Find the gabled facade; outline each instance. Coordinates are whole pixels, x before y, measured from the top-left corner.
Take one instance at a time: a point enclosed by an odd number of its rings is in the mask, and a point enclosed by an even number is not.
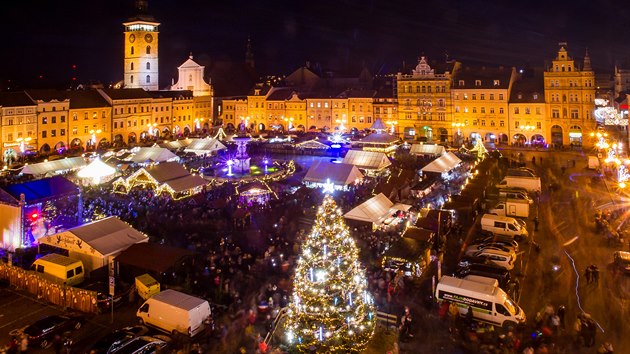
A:
[[[596,122],[593,115],[595,94],[595,75],[591,67],[590,58],[586,52],[582,68],[578,67],[573,59],[568,55],[566,43],[560,42],[557,55],[544,73],[544,81],[546,108],[546,114],[550,116],[550,129],[547,133],[550,138],[550,143],[556,146],[581,146],[583,142],[583,137],[596,129]]]
[[[0,120],[1,124],[0,141],[2,144],[2,156],[4,164],[9,164],[18,160],[27,152],[36,152],[38,145],[37,106],[25,92],[4,92],[0,94]]]
[[[39,152],[45,155],[49,154],[54,151],[58,152],[62,152],[68,147],[68,131],[70,100],[64,91],[50,90],[27,90],[26,93],[37,105],[38,137],[37,141],[38,145],[37,148]]]

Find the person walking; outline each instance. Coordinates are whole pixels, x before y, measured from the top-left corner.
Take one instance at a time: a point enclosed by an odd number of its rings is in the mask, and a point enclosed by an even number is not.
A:
[[[599,270],[597,266],[595,265],[591,265],[592,279],[593,283],[595,283],[595,285],[598,285],[599,279]]]
[[[590,266],[588,266],[585,271],[585,275],[587,282],[587,284],[590,284],[592,281],[592,271]]]

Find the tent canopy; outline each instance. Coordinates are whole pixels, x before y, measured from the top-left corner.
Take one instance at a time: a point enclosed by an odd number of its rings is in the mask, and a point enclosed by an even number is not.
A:
[[[344,215],[345,218],[355,220],[373,223],[377,223],[384,217],[388,215],[390,209],[394,204],[382,193],[380,193],[351,210]]]
[[[191,144],[192,140],[192,139],[187,138],[185,139],[177,140],[168,142],[164,142],[160,144],[159,143],[159,147],[166,148],[172,150],[176,150],[182,148],[182,147],[186,147]]]
[[[143,163],[148,161],[155,162],[163,162],[175,159],[178,157],[166,148],[154,147],[141,147],[129,158],[132,162],[137,163]]]
[[[39,175],[45,175],[51,173],[55,173],[67,171],[77,169],[86,165],[86,160],[82,157],[75,157],[71,158],[66,158],[57,160],[38,163],[25,166],[20,172],[24,174]]]
[[[142,169],[159,183],[167,185],[176,193],[188,190],[200,186],[206,185],[207,181],[199,176],[193,175],[181,165],[176,162],[167,162],[147,167]]]
[[[399,141],[399,138],[389,134],[385,133],[372,133],[363,138],[359,140],[359,143],[370,144],[375,144],[390,145],[395,143]]]
[[[183,258],[195,254],[185,249],[172,247],[164,245],[151,243],[138,243],[131,246],[116,257],[115,260],[122,264],[133,266],[145,270],[153,271],[157,273],[162,273],[172,267]]]
[[[411,147],[410,154],[421,155],[433,155],[431,156],[441,155],[446,152],[445,148],[441,145],[427,144],[413,144]]]
[[[303,180],[304,182],[319,183],[326,183],[328,179],[332,184],[344,186],[355,183],[357,179],[362,179],[363,175],[356,166],[349,164],[342,163],[340,164],[318,160],[313,163],[307,172]]]
[[[448,172],[457,166],[461,161],[457,156],[450,152],[447,152],[436,159],[421,169],[424,172],[432,172],[443,173]]]
[[[330,149],[330,146],[317,140],[318,139],[313,139],[311,140],[307,140],[296,144],[297,147],[312,149]]]
[[[203,139],[193,139],[189,145],[185,148],[184,152],[193,152],[199,155],[212,153],[213,152],[227,149],[225,145],[221,143],[218,139],[210,138]]]
[[[83,178],[99,178],[109,176],[115,173],[116,171],[114,168],[101,161],[98,157],[88,165],[81,169],[77,174],[78,177]]]
[[[344,158],[342,162],[346,164],[356,165],[355,166],[361,169],[371,170],[375,170],[379,171],[384,169],[391,165],[391,162],[385,153],[379,152],[366,151],[358,150],[349,150]]]
[[[53,177],[31,181],[19,184],[12,184],[1,188],[5,191],[14,199],[14,203],[19,202],[21,193],[24,194],[26,204],[33,204],[72,195],[80,195],[80,190],[76,185],[64,177],[62,176],[57,176]]]
[[[402,236],[403,238],[407,238],[428,243],[432,242],[435,235],[435,232],[432,230],[410,226],[404,232]]]
[[[92,248],[103,257],[118,253],[137,243],[148,242],[148,236],[139,231],[116,217],[110,217],[82,225],[55,235],[41,237],[40,242],[57,247],[65,241],[70,240],[73,245],[65,245],[73,247],[76,245],[79,249],[72,249],[76,251],[83,250],[83,253],[87,253],[89,249],[86,245]],[[80,243],[84,243],[83,247]]]

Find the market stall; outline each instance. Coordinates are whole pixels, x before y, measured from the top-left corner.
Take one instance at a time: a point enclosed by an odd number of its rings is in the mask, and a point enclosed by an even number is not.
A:
[[[27,165],[23,167],[20,173],[23,174],[33,175],[37,177],[51,176],[79,169],[86,165],[86,159],[82,157],[73,157],[71,158],[66,158]]]
[[[216,155],[220,151],[227,150],[227,148],[222,142],[217,139],[211,138],[206,138],[202,139],[193,139],[188,146],[184,147],[184,151],[193,153],[197,155]]]
[[[40,244],[62,249],[68,252],[70,258],[82,260],[87,275],[97,269],[106,266],[112,262],[113,258],[132,245],[138,243],[148,242],[148,236],[134,228],[130,225],[116,217],[109,217],[107,218],[95,221],[55,234],[49,236],[45,236],[39,239]]]
[[[98,158],[97,158],[89,164],[80,170],[77,174],[78,177],[81,178],[89,184],[97,185],[103,182],[109,181],[116,172],[116,169],[110,166],[103,162]]]
[[[244,206],[249,207],[256,205],[267,205],[272,196],[277,197],[271,189],[267,183],[259,181],[255,181],[236,187],[236,192],[239,197],[239,204]]]
[[[125,194],[134,188],[140,187],[153,189],[156,194],[166,193],[176,200],[194,195],[202,191],[209,182],[199,176],[193,175],[177,162],[166,162],[157,165],[153,165],[141,168],[126,178],[119,178],[113,182],[113,186],[114,192]]]
[[[328,184],[332,184],[334,190],[347,190],[349,186],[359,184],[363,179],[363,175],[356,166],[350,164],[340,163],[333,163],[325,161],[317,160],[311,166],[303,179],[303,183],[307,186],[313,188],[321,188]]]
[[[366,173],[366,175],[374,176],[383,174],[391,164],[391,162],[385,153],[381,152],[377,152],[357,150],[349,150],[341,163],[350,164],[355,166]]]
[[[431,144],[425,144],[422,143],[418,144],[411,144],[410,154],[421,156],[439,156],[443,155],[446,151],[445,147],[441,145]]]
[[[388,199],[384,194],[380,193],[361,204],[348,212],[343,217],[347,219],[371,224],[373,229],[382,228],[398,227],[406,221],[407,213],[412,206],[399,203],[395,204]]]
[[[433,234],[431,231],[410,227],[405,232],[402,238],[397,241],[387,250],[382,259],[381,264],[382,268],[387,271],[399,272],[403,272],[403,275],[410,277],[421,277],[430,263],[430,257],[433,239]]]

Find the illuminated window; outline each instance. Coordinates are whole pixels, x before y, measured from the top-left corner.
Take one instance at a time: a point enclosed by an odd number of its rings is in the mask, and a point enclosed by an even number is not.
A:
[[[537,129],[542,129],[542,123],[540,122],[535,123],[537,124]]]

